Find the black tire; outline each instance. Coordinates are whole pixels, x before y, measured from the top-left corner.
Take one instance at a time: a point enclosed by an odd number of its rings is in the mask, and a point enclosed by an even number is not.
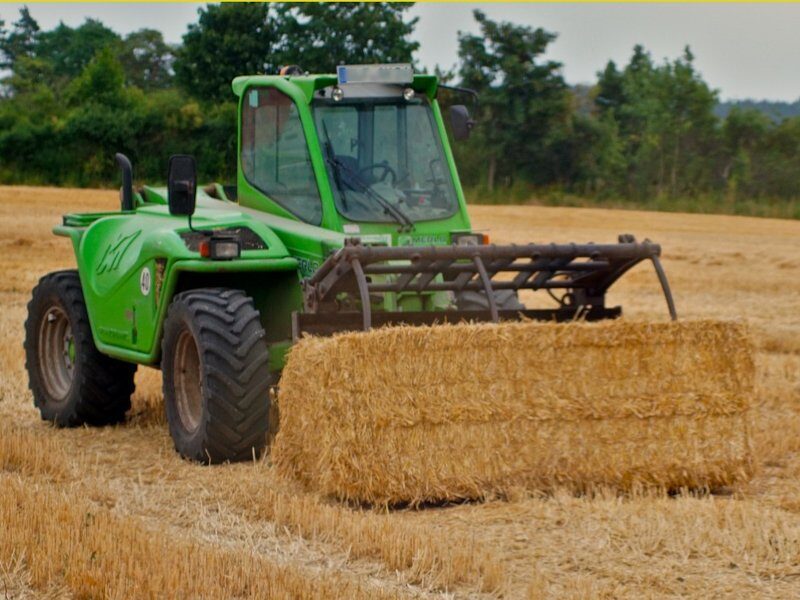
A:
[[[489,310],[489,304],[485,291],[464,291],[456,295],[457,308],[460,310]],[[517,292],[514,290],[495,290],[494,297],[498,310],[524,310],[525,306],[519,301]]]
[[[131,405],[136,365],[111,358],[101,353],[94,343],[79,276],[75,269],[48,274],[42,278],[34,289],[28,307],[28,317],[25,324],[25,343],[26,367],[35,406],[39,409],[43,420],[51,421],[59,426],[72,427],[85,424],[99,426],[122,422]]]
[[[165,321],[162,351],[163,390],[167,419],[176,450],[185,458],[206,463],[249,460],[262,454],[266,446],[269,423],[271,373],[268,364],[268,348],[259,316],[251,298],[241,291],[225,289],[196,289],[176,295],[171,304]]]

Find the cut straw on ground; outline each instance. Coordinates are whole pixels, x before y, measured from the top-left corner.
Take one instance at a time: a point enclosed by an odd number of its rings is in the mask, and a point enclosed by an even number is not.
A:
[[[380,504],[417,503],[504,495],[519,489],[546,490],[562,485],[581,491],[604,485],[627,490],[642,486],[676,487],[721,487],[749,477],[752,466],[747,416],[753,395],[754,372],[751,340],[741,324],[708,321],[655,323],[619,322],[596,324],[468,324],[427,328],[401,327],[303,340],[293,348],[282,377],[280,398],[281,424],[271,455],[280,472],[296,478],[323,494],[361,503]]]
[[[117,516],[82,499],[49,485],[36,484],[21,478],[0,473],[0,523],[4,524],[0,542],[0,563],[23,565],[31,586],[37,589],[62,588],[81,598],[289,598],[396,598],[394,594],[354,582],[352,578],[275,563],[250,553],[222,548],[178,538],[165,532],[148,529],[140,519]]]
[[[489,593],[502,593],[509,578],[502,562],[485,551],[480,541],[461,534],[444,534],[432,528],[393,520],[385,514],[368,511],[356,511],[338,505],[326,505],[313,496],[296,494],[269,488],[269,481],[262,477],[239,474],[239,480],[230,484],[227,502],[244,510],[248,516],[272,521],[307,539],[319,541],[348,552],[352,558],[377,559],[393,572],[402,572],[409,582],[442,592],[462,587]]]
[[[6,423],[0,422],[0,471],[18,472],[28,475],[43,475],[55,480],[61,480],[69,475],[69,467],[62,453],[63,449],[59,442],[54,438],[52,428],[48,427],[40,428],[24,427]]]

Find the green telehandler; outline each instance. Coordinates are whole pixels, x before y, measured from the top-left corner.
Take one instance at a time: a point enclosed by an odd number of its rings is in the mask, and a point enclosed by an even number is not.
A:
[[[194,158],[178,154],[169,160],[167,186],[134,188],[131,161],[118,153],[122,179],[120,211],[65,215],[53,233],[71,239],[79,269],[49,273],[35,287],[27,312],[25,348],[30,387],[42,418],[64,427],[121,423],[130,407],[136,364],[161,368],[168,426],[178,452],[186,458],[209,463],[246,460],[264,453],[270,422],[270,389],[277,385],[291,345],[306,334],[322,336],[399,324],[422,326],[462,321],[595,320],[617,318],[622,309],[605,305],[605,292],[620,276],[643,260],[652,261],[674,320],[675,310],[656,244],[621,234],[618,243],[497,245],[472,229],[437,96],[442,87],[434,76],[415,74],[410,65],[354,65],[338,67],[336,74],[307,75],[295,67],[279,75],[238,76],[231,84],[239,104],[237,185],[198,185]],[[465,140],[474,124],[463,104],[448,109],[453,138]],[[553,298],[552,309],[528,309],[519,302],[518,290],[543,290]]]

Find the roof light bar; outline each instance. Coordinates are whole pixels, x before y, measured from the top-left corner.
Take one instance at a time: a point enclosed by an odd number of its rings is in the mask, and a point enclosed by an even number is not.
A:
[[[406,84],[413,83],[413,68],[411,64],[376,64],[374,65],[341,65],[337,67],[337,74],[339,85],[358,83]]]

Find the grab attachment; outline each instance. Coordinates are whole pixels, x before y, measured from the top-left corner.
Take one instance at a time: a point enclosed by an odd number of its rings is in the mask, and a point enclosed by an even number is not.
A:
[[[622,235],[617,244],[536,244],[516,245],[393,247],[363,245],[357,238],[347,239],[345,246],[330,256],[312,276],[303,282],[304,310],[293,315],[293,331],[296,338],[304,332],[327,335],[344,330],[368,330],[375,326],[404,323],[415,325],[471,320],[490,321],[529,319],[562,321],[575,319],[592,320],[615,318],[621,315],[621,307],[605,307],[605,295],[610,286],[635,265],[645,260],[652,262],[664,294],[671,319],[675,320],[677,316],[668,280],[659,259],[661,247],[648,240],[638,243],[629,235]],[[373,311],[372,303],[376,294],[427,293],[441,291],[458,292],[469,291],[485,292],[487,298],[488,310],[462,310],[397,312]],[[557,309],[500,310],[495,299],[496,290],[547,290],[558,303]],[[359,310],[342,310],[342,296],[349,296],[358,300]]]

